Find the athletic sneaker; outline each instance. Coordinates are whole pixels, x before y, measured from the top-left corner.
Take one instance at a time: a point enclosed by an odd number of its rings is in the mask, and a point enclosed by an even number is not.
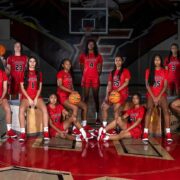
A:
[[[97,124],[95,125],[99,125],[102,124],[101,120],[98,118],[97,118],[95,123]]]
[[[8,132],[7,130],[7,133],[6,133],[8,137],[14,138],[17,137],[17,133],[16,135],[15,133],[11,128]]]
[[[49,136],[49,132],[45,132],[43,133],[44,137],[45,142],[46,141],[50,139]]]
[[[143,142],[147,143],[148,141],[148,133],[144,133],[142,138]]]
[[[85,131],[92,132],[95,130],[91,127],[92,126],[87,125],[83,127]]]
[[[19,137],[19,141],[22,142],[24,142],[26,138],[26,134],[25,133],[21,133]]]
[[[144,133],[142,139],[145,143],[146,142],[148,141],[148,133]]]
[[[82,133],[78,130],[80,129],[75,128],[72,132],[72,135],[76,135],[76,136],[81,134]]]
[[[102,132],[98,141],[104,141],[106,137],[106,133]]]
[[[172,134],[170,133],[166,133],[166,140],[169,144],[170,143],[173,141],[172,136]]]
[[[116,135],[117,134],[115,129],[112,129],[108,131],[105,133],[108,135]]]
[[[104,128],[102,127],[100,127],[98,131],[98,135],[97,139],[99,142],[100,138],[100,137],[103,132]]]
[[[86,133],[86,138],[89,139],[93,139],[94,137],[91,133],[87,132]]]

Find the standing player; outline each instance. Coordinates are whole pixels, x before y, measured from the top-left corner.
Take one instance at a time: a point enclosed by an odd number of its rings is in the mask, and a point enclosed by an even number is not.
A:
[[[141,96],[137,93],[135,93],[132,97],[133,108],[130,109],[126,111],[126,113],[122,116],[120,116],[109,124],[108,124],[106,128],[101,127],[99,130],[98,140],[119,140],[125,138],[140,138],[142,134],[142,131],[141,122],[144,117],[144,113],[145,111],[144,107],[140,105]],[[106,132],[116,127],[117,124],[122,130],[119,134],[115,135],[106,135]],[[129,122],[126,120],[129,116]]]
[[[27,56],[21,54],[22,47],[20,42],[15,42],[14,45],[14,55],[9,56],[7,59],[7,65],[8,73],[10,76],[10,95],[11,95],[16,98],[20,93],[20,77],[22,72],[24,72],[27,61]]]
[[[78,109],[81,108],[82,110],[81,116],[82,122],[83,127],[86,127],[87,125],[87,105],[82,101],[81,101],[76,105],[70,103],[68,98],[71,93],[76,93],[78,92],[74,91],[73,85],[73,81],[72,76],[74,75],[70,72],[72,72],[72,68],[71,61],[67,58],[63,60],[60,67],[61,70],[58,72],[57,77],[57,83],[58,87],[57,89],[57,93],[59,100],[60,103],[66,108],[72,110],[72,114],[71,118],[76,119],[77,119],[78,113]],[[83,134],[85,133],[83,128],[81,130],[80,128],[80,133]],[[87,135],[89,136],[90,134],[88,133]],[[86,130],[91,130],[89,129],[88,129]]]
[[[110,74],[109,75],[107,88],[106,92],[106,96],[104,101],[102,105],[102,113],[103,125],[105,126],[107,123],[108,114],[108,110],[112,104],[108,101],[110,92],[113,90],[115,90],[119,92],[120,94],[120,100],[118,103],[114,104],[114,117],[116,120],[119,116],[119,112],[120,106],[124,104],[128,97],[128,85],[131,77],[130,74],[129,70],[123,67],[124,60],[123,59],[120,55],[118,55],[115,57],[114,68]]]
[[[7,131],[6,135],[9,137],[17,137],[17,136],[11,128],[12,128],[11,119],[12,119],[10,106],[7,99],[6,94],[7,96],[7,81],[8,79],[6,74],[4,70],[4,67],[1,61],[0,62],[0,106],[2,107],[5,112],[5,116],[7,127]]]
[[[97,125],[99,122],[100,124],[99,115],[99,93],[100,79],[99,79],[102,69],[102,65],[103,61],[102,57],[98,52],[97,44],[96,43],[93,39],[89,39],[86,44],[85,52],[80,55],[80,60],[79,58],[80,66],[81,70],[83,74],[81,84],[83,88],[83,94],[85,103],[88,104],[90,88],[92,88],[93,94],[94,99],[96,108],[96,112],[95,116]]]
[[[27,66],[24,73],[21,74],[20,83],[21,90],[22,92],[22,96],[20,104],[19,115],[20,124],[21,132],[20,136],[19,141],[25,141],[26,137],[25,128],[25,112],[27,111],[28,107],[33,108],[39,108],[42,112],[43,117],[44,133],[44,140],[48,140],[49,139],[48,126],[48,114],[46,106],[41,96],[40,96],[42,88],[42,74],[39,70],[38,62],[36,58],[35,57],[31,57],[28,59]]]
[[[176,95],[180,95],[180,78],[179,80],[180,74],[180,56],[178,44],[174,43],[171,46],[171,50],[169,56],[165,58],[164,65],[165,67],[168,71],[168,93],[169,95],[173,95],[175,90]]]
[[[86,135],[82,133],[82,134],[79,135],[81,136],[77,136],[75,137],[66,133],[68,133],[68,128],[73,124],[82,132],[84,132],[80,129],[82,129],[82,127],[79,121],[75,118],[71,117],[72,118],[66,117],[70,115],[69,114],[64,108],[62,105],[57,103],[57,98],[56,94],[51,94],[49,98],[49,103],[47,107],[49,115],[49,120],[50,130],[49,130],[51,138],[52,137],[59,137],[68,139],[72,140],[81,141],[86,138]]]
[[[154,107],[156,106],[160,106],[162,108],[164,117],[165,119],[166,134],[166,138],[167,142],[172,142],[172,136],[170,130],[170,117],[168,108],[168,104],[166,95],[167,83],[168,74],[167,70],[164,69],[162,63],[162,57],[161,59],[160,55],[155,55],[152,59],[151,65],[150,69],[148,69],[146,70],[145,79],[147,91],[147,110],[145,118],[145,125],[143,137],[143,141],[146,142],[148,141],[148,128],[150,120],[151,115]]]

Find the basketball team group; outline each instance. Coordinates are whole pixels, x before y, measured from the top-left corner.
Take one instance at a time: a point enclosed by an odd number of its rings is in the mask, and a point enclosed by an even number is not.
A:
[[[7,128],[6,136],[13,138],[17,137],[16,133],[12,128],[12,119],[11,110],[9,102],[9,97],[18,97],[20,100],[19,112],[20,132],[18,139],[21,143],[27,140],[26,125],[26,120],[25,116],[28,108],[37,108],[42,111],[43,121],[43,135],[44,141],[48,141],[52,137],[62,138],[71,140],[87,142],[90,139],[95,138],[99,141],[118,140],[125,138],[142,138],[143,142],[148,143],[148,129],[153,108],[158,106],[162,109],[164,120],[165,139],[169,143],[173,142],[170,126],[170,110],[180,116],[180,56],[178,44],[173,43],[170,47],[170,54],[163,60],[159,54],[155,54],[151,61],[151,65],[145,70],[145,82],[147,91],[146,98],[146,106],[141,106],[141,96],[138,92],[131,95],[131,107],[126,110],[121,109],[126,102],[129,95],[128,88],[131,77],[130,71],[124,67],[124,60],[122,56],[117,54],[114,59],[114,67],[108,76],[105,99],[100,107],[99,98],[100,77],[103,65],[103,60],[101,55],[99,54],[96,42],[92,39],[87,39],[85,50],[79,57],[79,63],[82,74],[82,79],[81,84],[83,92],[82,99],[78,92],[73,88],[74,80],[74,75],[72,69],[72,64],[70,59],[66,58],[61,61],[61,65],[56,77],[57,79],[57,91],[49,95],[48,104],[45,103],[41,95],[43,78],[38,59],[32,56],[28,57],[21,53],[22,48],[20,42],[14,42],[14,54],[4,59],[4,53],[0,53],[0,105],[5,112],[5,116]],[[90,91],[92,91],[95,107],[95,123],[100,125],[98,129],[94,129],[88,125],[87,117]],[[175,95],[178,97],[169,105],[167,99],[167,95]],[[109,108],[113,107],[113,119],[110,123],[108,120]],[[79,108],[81,111],[81,121],[78,117]],[[142,127],[142,121],[144,121],[144,125]]]

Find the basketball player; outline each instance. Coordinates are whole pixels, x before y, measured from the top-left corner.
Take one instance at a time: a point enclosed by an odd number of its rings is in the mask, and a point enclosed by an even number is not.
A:
[[[99,134],[97,139],[100,141],[109,140],[119,140],[125,138],[141,138],[142,132],[141,121],[143,120],[145,111],[144,107],[140,105],[141,96],[137,93],[135,93],[132,97],[132,99],[133,107],[126,111],[124,115],[118,117],[118,118],[114,120],[104,128],[102,126],[99,130]],[[116,127],[117,125],[122,129],[119,134],[115,135],[107,135],[106,132]],[[129,122],[127,119],[129,116]]]
[[[48,114],[46,106],[40,94],[41,94],[42,86],[42,74],[39,70],[39,67],[37,59],[34,57],[30,57],[28,60],[26,69],[24,70],[26,71],[21,74],[20,83],[20,85],[22,93],[22,96],[20,104],[19,115],[20,124],[21,132],[19,139],[19,141],[25,141],[26,137],[25,128],[25,112],[26,112],[28,108],[39,108],[42,112],[43,117],[44,133],[44,140],[49,140],[48,125]]]
[[[58,85],[57,92],[58,98],[60,103],[66,108],[72,110],[72,114],[71,118],[73,119],[77,119],[78,114],[78,110],[79,108],[82,109],[81,117],[82,121],[82,125],[84,128],[80,129],[80,133],[74,126],[73,130],[73,134],[85,134],[84,130],[85,127],[87,131],[88,130],[92,130],[93,129],[89,127],[91,126],[87,126],[87,105],[82,101],[81,101],[76,105],[73,104],[69,102],[69,95],[72,93],[76,93],[78,92],[74,90],[73,85],[73,80],[72,67],[70,59],[67,59],[67,58],[63,60],[60,67],[60,71],[57,74],[57,87]],[[88,132],[87,134],[88,138],[90,138],[90,134]],[[84,138],[86,139],[85,135]]]
[[[168,71],[168,93],[169,95],[173,95],[175,90],[175,94],[178,95],[180,95],[180,78],[179,80],[180,76],[180,56],[178,44],[174,43],[171,46],[171,50],[168,57],[166,57],[164,63],[165,69],[169,70]]]
[[[7,129],[6,135],[9,137],[17,137],[17,136],[12,129],[12,128],[11,117],[12,119],[10,106],[9,104],[6,96],[7,94],[7,83],[8,79],[4,69],[4,67],[2,63],[2,61],[0,61],[0,105],[3,109],[5,113],[5,117],[6,121]]]
[[[161,55],[156,55],[152,58],[150,70],[149,68],[148,70],[147,68],[145,76],[147,92],[147,110],[145,118],[145,125],[143,137],[143,141],[147,143],[148,141],[148,128],[150,120],[151,115],[154,107],[156,106],[160,106],[162,109],[165,120],[166,134],[166,139],[168,143],[172,142],[172,136],[170,130],[170,116],[168,108],[168,104],[166,94],[167,84],[168,74],[167,70],[166,70],[163,68],[162,59],[160,56]]]
[[[24,72],[27,61],[27,56],[21,54],[22,47],[20,42],[15,42],[14,45],[14,55],[9,56],[7,59],[7,63],[8,75],[10,75],[10,93],[12,96],[16,98],[20,93],[20,77],[22,72]]]
[[[95,40],[91,39],[89,39],[86,44],[85,51],[85,52],[80,55],[79,61],[81,70],[83,75],[82,76],[81,87],[82,85],[83,90],[83,94],[85,103],[88,104],[89,98],[89,93],[91,88],[92,90],[96,108],[96,115],[95,113],[96,124],[98,124],[100,123],[99,116],[99,92],[100,80],[99,78],[101,74],[102,69],[102,65],[103,61],[102,57],[98,52],[98,48],[96,43]]]
[[[120,106],[124,104],[128,97],[128,85],[131,77],[130,73],[128,69],[124,68],[123,64],[124,62],[123,58],[119,55],[118,54],[115,58],[114,63],[114,69],[110,72],[108,80],[108,83],[106,91],[106,96],[104,101],[102,105],[102,112],[103,126],[106,126],[107,122],[108,114],[108,110],[112,104],[109,101],[109,95],[112,90],[114,90],[120,93],[120,98],[119,102],[113,105],[114,107],[114,119],[116,119],[120,116],[119,115]]]
[[[78,129],[83,132],[81,129],[83,128],[77,119],[78,118],[68,118],[69,114],[64,108],[62,105],[57,103],[57,95],[55,94],[51,94],[49,98],[49,103],[47,106],[48,111],[49,115],[50,134],[51,137],[59,137],[68,139],[73,140],[80,141],[85,140],[86,136],[82,136],[85,134],[80,134],[80,135],[75,137],[68,134],[68,128],[72,125],[70,124],[74,124],[77,128]]]

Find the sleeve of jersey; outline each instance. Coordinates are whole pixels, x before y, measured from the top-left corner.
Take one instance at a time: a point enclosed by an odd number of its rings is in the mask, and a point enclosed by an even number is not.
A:
[[[103,63],[103,59],[101,55],[99,55],[98,60],[98,61],[101,65]]]
[[[131,76],[130,71],[126,69],[125,74],[126,79],[130,80]]]
[[[145,109],[142,107],[140,110],[138,118],[141,119],[145,118],[144,117]]]
[[[62,79],[63,77],[63,73],[62,72],[58,72],[57,75],[57,79]]]
[[[164,61],[164,66],[168,66],[168,57],[166,57]]]
[[[130,115],[131,113],[131,109],[129,109],[124,113]]]
[[[8,79],[8,78],[5,72],[3,72],[3,81],[7,81]]]
[[[84,64],[84,55],[82,53],[79,58],[79,62],[80,64]]]
[[[108,81],[112,81],[112,74],[110,73],[109,72]]]
[[[11,57],[10,55],[7,59],[7,64],[10,65],[11,65]]]
[[[43,72],[40,72],[40,80],[41,84],[43,80],[42,73]]]
[[[165,69],[165,80],[168,80],[168,70]]]
[[[24,73],[21,73],[20,78],[20,83],[23,83],[24,81]]]
[[[146,69],[145,75],[145,79],[148,80],[149,76],[149,69]]]

